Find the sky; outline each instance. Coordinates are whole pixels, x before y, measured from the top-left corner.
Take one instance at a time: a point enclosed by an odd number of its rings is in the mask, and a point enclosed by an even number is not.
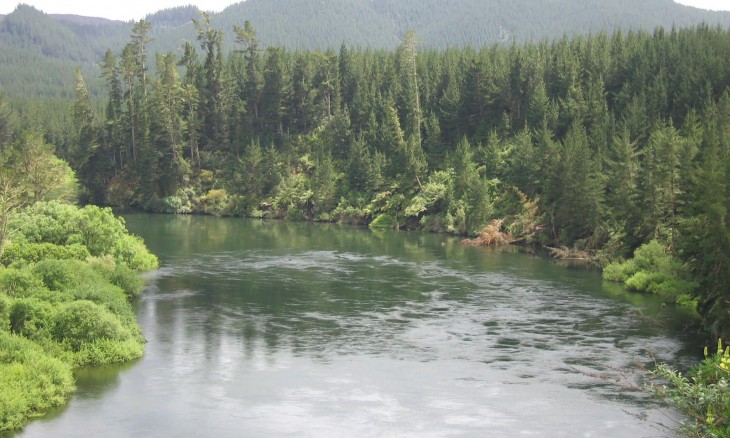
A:
[[[677,2],[685,5],[692,6],[704,9],[717,10],[723,10],[730,11],[730,1],[726,0],[674,0]]]
[[[46,13],[61,13],[100,17],[127,21],[140,19],[151,13],[164,9],[181,5],[194,4],[201,9],[208,11],[219,12],[229,5],[238,2],[238,0],[128,0],[124,1],[116,0],[0,0],[0,14],[7,14],[13,11],[19,2],[31,5]],[[679,3],[706,9],[721,10],[730,10],[730,0],[675,0]]]

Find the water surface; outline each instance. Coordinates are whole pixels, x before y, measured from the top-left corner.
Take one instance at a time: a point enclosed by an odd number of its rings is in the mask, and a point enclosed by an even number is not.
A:
[[[692,318],[652,297],[627,293],[615,285],[603,283],[597,272],[560,266],[546,260],[506,250],[461,247],[457,240],[438,235],[400,232],[375,233],[364,229],[326,225],[132,214],[127,216],[128,229],[142,236],[162,261],[161,269],[148,275],[148,286],[137,304],[137,315],[148,341],[145,356],[135,363],[78,372],[78,391],[67,405],[30,424],[19,437],[52,437],[100,436],[109,437],[344,437],[473,437],[496,436],[585,437],[661,437],[676,413],[659,409],[644,393],[625,389],[641,383],[637,373],[621,370],[658,359],[684,368],[694,362],[700,349],[698,341],[684,334]]]

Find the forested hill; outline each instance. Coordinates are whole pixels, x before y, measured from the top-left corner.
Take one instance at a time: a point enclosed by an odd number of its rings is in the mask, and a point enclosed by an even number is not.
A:
[[[242,25],[247,19],[255,26],[262,46],[279,46],[297,49],[338,49],[341,44],[365,48],[395,48],[406,30],[414,30],[423,46],[437,48],[470,45],[475,46],[518,43],[619,28],[652,30],[656,27],[685,27],[703,22],[724,27],[730,26],[730,13],[705,11],[677,4],[670,0],[555,0],[538,2],[526,0],[248,0],[231,6],[220,13],[211,15],[211,24],[224,33],[223,50],[235,48],[233,25]],[[0,19],[0,87],[8,96],[30,98],[42,96],[70,97],[73,89],[73,70],[80,65],[92,93],[97,94],[98,66],[106,49],[119,50],[127,41],[133,23],[64,15],[48,15],[29,6],[20,5],[14,12]],[[199,14],[196,8],[189,6],[160,11],[147,17],[152,25],[150,52],[165,52],[179,49],[183,41],[196,41],[196,32],[191,20]]]
[[[219,28],[229,28],[243,17],[250,20],[256,28],[263,43],[290,47],[311,49],[336,48],[343,42],[348,45],[377,48],[394,48],[407,30],[414,30],[425,46],[436,48],[468,45],[479,46],[500,43],[524,42],[619,28],[652,30],[659,25],[668,28],[674,25],[684,27],[702,22],[730,24],[730,13],[710,12],[684,6],[669,0],[553,0],[547,1],[521,0],[357,0],[350,1],[331,0],[249,0],[230,7],[214,18],[214,24]]]

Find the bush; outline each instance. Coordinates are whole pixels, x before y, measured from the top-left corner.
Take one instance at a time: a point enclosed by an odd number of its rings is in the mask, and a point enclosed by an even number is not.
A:
[[[229,216],[230,212],[229,197],[225,189],[213,189],[208,191],[208,193],[200,199],[202,210],[205,214],[216,216]]]
[[[10,297],[25,297],[34,295],[45,288],[44,283],[28,269],[24,269],[6,268],[0,267],[0,289]]]
[[[112,284],[119,287],[124,291],[128,298],[132,298],[137,297],[141,293],[144,282],[142,278],[133,270],[125,264],[117,263],[110,256],[100,258],[95,258],[89,259],[89,263],[93,269],[104,277],[108,281]]]
[[[51,252],[55,251],[60,254],[51,254],[57,259],[80,259],[84,251],[81,247],[92,256],[102,256],[111,255],[119,262],[124,262],[133,270],[151,270],[157,267],[157,258],[149,252],[140,238],[128,234],[123,219],[115,216],[109,208],[102,208],[95,206],[87,206],[80,209],[76,207],[58,202],[37,203],[25,211],[14,216],[9,228],[17,230],[11,238],[17,245],[36,244],[50,244],[58,246],[69,246],[67,250],[54,249],[49,246],[27,250],[39,252],[47,250]],[[36,258],[42,255],[31,253],[30,258]]]
[[[21,335],[27,338],[40,338],[47,337],[52,320],[55,313],[55,309],[52,304],[46,301],[33,298],[21,298],[13,300],[9,308],[10,332]]]
[[[12,217],[12,240],[0,261],[10,266],[0,266],[0,430],[20,428],[31,418],[49,407],[62,403],[73,388],[71,366],[95,365],[129,360],[142,356],[144,340],[128,299],[141,293],[142,282],[136,272],[156,268],[159,260],[147,250],[141,239],[127,233],[123,220],[114,217],[110,210],[91,206],[81,209],[56,202],[36,204]]]
[[[130,338],[123,340],[115,340],[103,338],[94,341],[84,343],[73,359],[75,366],[90,366],[123,362],[136,359],[142,356],[144,351],[143,342],[136,338]]]
[[[90,301],[82,300],[66,304],[56,315],[52,330],[53,338],[60,342],[67,343],[74,351],[78,351],[86,344],[102,339],[122,341],[131,337],[131,335],[118,318],[108,310],[100,305]]]
[[[22,212],[10,217],[9,229],[22,231],[17,232],[11,237],[14,243],[51,243],[57,245],[65,245],[69,243],[69,239],[77,232],[74,228],[78,217],[80,209],[72,205],[56,201],[49,202],[39,202]]]
[[[43,283],[50,291],[64,291],[80,286],[83,277],[93,273],[85,263],[79,261],[47,259],[39,262],[33,266],[32,271]]]
[[[390,215],[385,213],[380,213],[368,226],[373,229],[398,229],[398,224],[394,218]]]
[[[730,347],[723,350],[722,344],[719,340],[716,353],[710,355],[705,348],[705,359],[693,368],[686,377],[679,372],[666,365],[659,365],[653,374],[664,380],[663,384],[653,384],[650,388],[657,397],[670,402],[687,415],[688,419],[682,422],[680,432],[688,436],[726,437],[730,436]]]
[[[89,252],[82,244],[75,244],[63,246],[48,242],[41,243],[9,244],[0,258],[0,263],[7,265],[22,261],[28,263],[34,263],[44,259],[56,259],[60,260],[67,259],[84,260],[90,256]]]
[[[618,282],[624,282],[632,275],[637,272],[634,260],[633,259],[623,262],[610,262],[603,270],[603,278],[606,280]]]
[[[0,331],[10,331],[10,322],[9,318],[10,312],[10,300],[4,294],[0,293]]]
[[[0,389],[0,431],[17,429],[21,427],[31,418],[42,414],[44,410],[64,403],[67,397],[74,389],[74,382],[70,365],[64,363],[45,354],[40,347],[33,342],[7,332],[0,331]]]
[[[345,224],[362,225],[366,223],[372,213],[364,206],[366,202],[362,199],[355,199],[355,205],[350,204],[353,201],[343,198],[342,197],[339,203],[332,213],[332,217],[337,221]]]
[[[156,256],[149,252],[142,239],[137,236],[129,235],[125,235],[116,241],[113,251],[110,253],[117,261],[125,264],[132,270],[140,272],[153,270],[158,267],[159,261]]]
[[[67,292],[75,300],[79,300],[90,301],[102,306],[112,313],[118,316],[121,320],[133,325],[134,321],[134,313],[124,293],[120,288],[104,281],[98,282],[87,282],[82,284],[77,288]]]
[[[614,262],[607,265],[603,271],[603,278],[610,281],[622,282],[626,288],[637,291],[654,293],[670,297],[678,302],[689,303],[693,301],[686,298],[692,295],[698,285],[691,281],[680,262],[676,259],[655,239],[648,243],[641,246],[635,251],[633,259],[623,262]]]

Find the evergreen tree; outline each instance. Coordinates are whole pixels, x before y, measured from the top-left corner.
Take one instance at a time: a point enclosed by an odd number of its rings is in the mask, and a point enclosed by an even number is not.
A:
[[[107,147],[114,151],[113,161],[115,174],[123,168],[126,158],[126,148],[124,144],[123,131],[124,127],[122,118],[123,112],[123,103],[122,86],[119,74],[119,68],[117,62],[117,58],[111,50],[107,50],[105,54],[104,60],[101,66],[102,76],[105,79],[108,91],[108,102],[106,108],[106,121],[104,129],[104,141]]]
[[[730,335],[730,311],[727,306],[730,301],[730,219],[728,215],[730,208],[730,145],[727,138],[730,133],[730,98],[726,93],[719,106],[712,105],[708,110],[699,168],[693,189],[695,197],[689,206],[689,213],[682,226],[681,256],[690,267],[695,278],[699,283],[698,291],[700,291],[698,310],[705,318],[709,331],[716,336],[725,337]]]
[[[220,30],[214,29],[211,25],[209,13],[201,12],[201,18],[193,20],[197,33],[197,37],[205,57],[200,78],[201,82],[199,86],[199,109],[202,132],[200,138],[201,146],[211,151],[222,150],[228,150],[228,141],[225,105],[228,103],[224,97],[223,60],[222,46],[223,34]]]
[[[245,65],[245,79],[244,86],[241,91],[241,99],[245,102],[246,108],[246,116],[243,122],[244,124],[243,130],[246,139],[250,141],[260,136],[262,132],[262,122],[260,110],[260,95],[263,84],[263,80],[259,58],[259,42],[256,38],[256,33],[249,20],[245,20],[243,28],[234,25],[234,31],[236,35],[236,42],[243,46]]]
[[[76,100],[74,104],[74,123],[76,130],[76,140],[73,147],[69,152],[72,164],[81,179],[87,192],[83,193],[85,200],[99,204],[104,204],[107,187],[110,179],[114,174],[114,153],[108,142],[99,142],[101,137],[96,116],[88,90],[80,70],[77,70],[75,91],[76,95]]]
[[[156,156],[159,160],[151,171],[157,176],[159,193],[155,194],[163,197],[174,195],[185,178],[187,171],[187,164],[183,159],[181,149],[181,143],[183,136],[183,125],[182,116],[185,103],[184,89],[180,80],[177,69],[177,60],[172,52],[165,55],[158,55],[156,68],[158,76],[152,87],[152,107],[154,108],[156,129],[154,142],[157,147]]]
[[[580,124],[569,130],[568,134],[560,144],[559,155],[552,159],[559,160],[553,164],[555,173],[551,175],[548,190],[548,200],[550,204],[552,228],[557,230],[559,241],[571,245],[580,240],[591,237],[601,222],[603,188],[597,170],[597,164],[591,157],[588,138],[585,130]]]

